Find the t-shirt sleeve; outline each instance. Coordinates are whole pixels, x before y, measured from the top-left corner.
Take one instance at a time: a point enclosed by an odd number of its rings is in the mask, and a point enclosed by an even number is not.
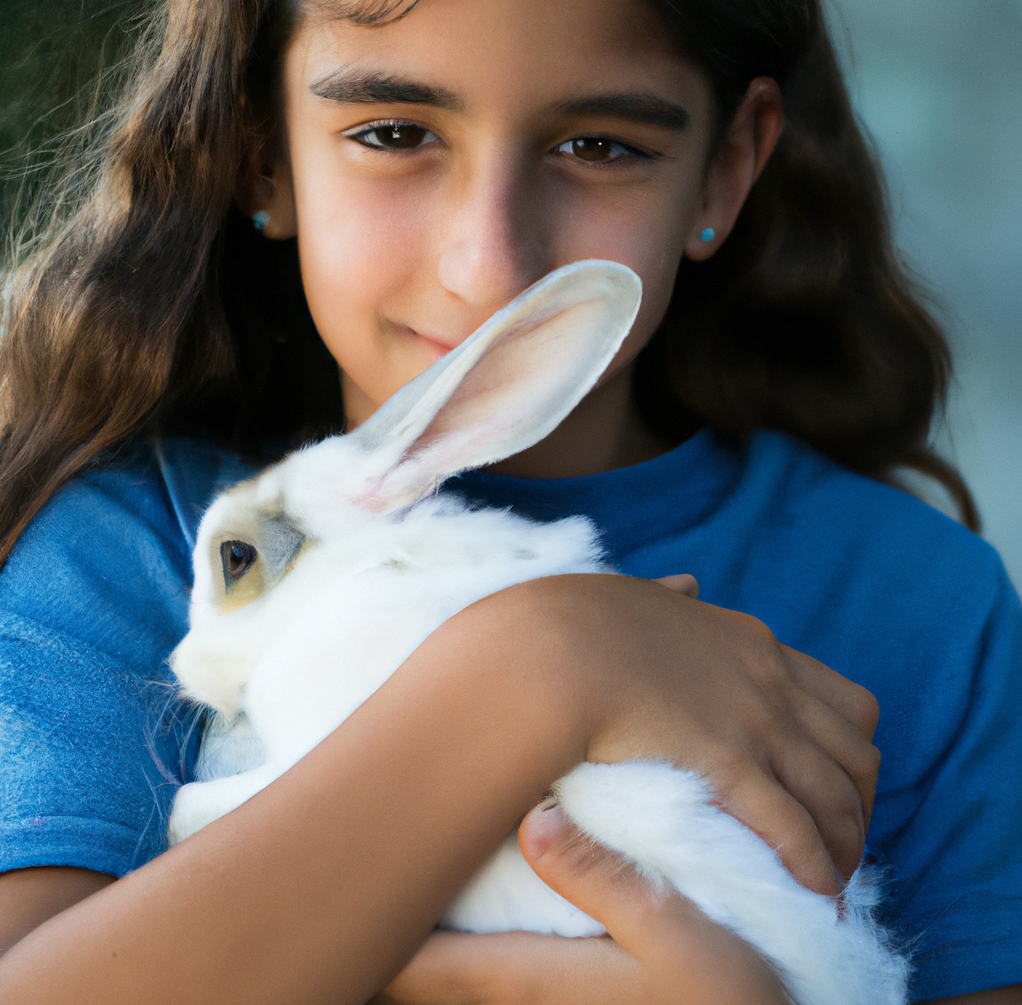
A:
[[[973,629],[961,624],[954,637],[962,651],[946,654],[956,666],[973,666],[972,678],[941,676],[939,660],[933,660],[934,674],[930,681],[912,682],[919,694],[901,722],[888,725],[912,735],[908,718],[929,703],[931,714],[955,725],[932,746],[917,733],[920,771],[902,776],[905,785],[886,786],[882,816],[898,824],[881,836],[884,860],[897,863],[891,889],[890,922],[908,938],[915,968],[912,999],[920,1002],[1022,983],[1022,615],[1018,596],[999,562],[993,575],[963,583],[961,588],[987,594],[986,617],[975,619]],[[903,748],[902,761],[911,764],[914,751]]]
[[[164,850],[167,815],[174,795],[195,755],[188,741],[190,732],[197,735],[194,719],[179,707],[166,680],[145,681],[106,654],[62,633],[18,615],[2,614],[0,624],[0,872],[25,867],[50,865],[73,866],[122,877]]]
[[[121,876],[164,851],[167,819],[176,789],[191,777],[201,731],[196,711],[178,699],[167,657],[186,630],[192,535],[203,506],[230,476],[215,452],[179,443],[167,451],[143,450],[65,486],[42,510],[20,538],[0,576],[0,871],[43,865],[73,866]]]

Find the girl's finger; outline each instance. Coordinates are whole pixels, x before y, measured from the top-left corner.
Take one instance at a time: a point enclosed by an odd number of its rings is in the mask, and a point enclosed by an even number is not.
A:
[[[799,883],[813,891],[828,896],[838,896],[843,886],[843,880],[816,824],[814,814],[800,800],[808,797],[790,793],[778,783],[777,779],[757,768],[749,768],[724,786],[716,785],[721,808],[749,827],[775,850],[782,863]],[[847,777],[832,763],[821,765],[824,772],[844,779],[849,785]],[[840,854],[843,865],[848,855]]]
[[[842,827],[853,825],[864,832],[871,815],[880,762],[880,752],[874,745],[864,739],[862,731],[828,703],[806,694],[797,707],[798,720],[806,736],[812,739],[818,749],[814,750],[811,744],[804,744],[799,748],[785,747],[785,761],[773,760],[771,766],[780,781],[799,799],[803,793],[816,800],[811,809],[816,820],[822,819],[815,813],[821,804],[838,817],[826,817]],[[847,777],[847,785],[838,780],[835,785],[822,785],[812,772],[819,769],[821,758],[831,760]]]
[[[770,767],[777,782],[806,809],[840,876],[847,881],[859,865],[865,844],[866,816],[859,788],[832,753],[810,742],[786,749],[783,764],[771,762]]]
[[[848,775],[857,790],[865,827],[871,816],[881,755],[871,741],[876,728],[879,712],[877,703],[873,695],[806,654],[781,645],[782,654],[803,694],[808,698],[800,703],[798,711],[801,726],[815,741]],[[807,787],[826,795],[825,789],[817,784]],[[789,771],[781,781],[787,786]]]
[[[780,647],[796,681],[802,689],[827,705],[853,725],[866,741],[871,741],[879,720],[879,706],[871,692],[841,675],[829,667],[810,656],[782,644]]]
[[[533,809],[525,818],[519,830],[519,843],[526,860],[544,882],[583,911],[603,923],[614,941],[630,954],[640,956],[650,951],[650,934],[658,929],[657,922],[667,895],[658,891],[617,855],[583,835],[570,821],[556,802],[546,802]]]
[[[624,959],[616,961],[611,974],[617,979],[630,973],[625,960],[632,960],[635,980],[621,984],[624,994],[609,994],[607,984],[590,980],[592,987],[585,1002],[664,1003],[714,1002],[718,1005],[746,1005],[790,1000],[765,961],[737,936],[709,920],[694,904],[671,889],[659,891],[614,853],[584,837],[570,822],[557,805],[544,804],[530,812],[518,831],[523,854],[542,880],[571,902],[604,924]]]
[[[694,599],[698,599],[699,595],[699,584],[695,577],[690,574],[678,574],[659,578],[654,581],[663,585],[675,592],[686,595]]]

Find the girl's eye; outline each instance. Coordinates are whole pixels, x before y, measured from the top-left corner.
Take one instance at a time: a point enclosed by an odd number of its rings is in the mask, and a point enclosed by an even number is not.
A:
[[[343,134],[368,147],[390,150],[412,150],[438,142],[439,138],[432,131],[414,123],[395,121],[363,126]]]
[[[640,151],[621,143],[602,137],[579,137],[560,144],[556,149],[557,153],[570,155],[583,161],[596,164],[607,164],[621,159],[625,157],[645,157]]]

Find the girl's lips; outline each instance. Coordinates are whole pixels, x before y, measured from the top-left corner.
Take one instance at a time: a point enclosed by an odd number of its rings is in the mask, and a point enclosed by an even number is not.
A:
[[[458,343],[452,343],[448,340],[438,336],[418,331],[409,327],[408,330],[411,334],[420,338],[431,344],[431,347],[435,353],[434,361],[441,358],[456,347]]]

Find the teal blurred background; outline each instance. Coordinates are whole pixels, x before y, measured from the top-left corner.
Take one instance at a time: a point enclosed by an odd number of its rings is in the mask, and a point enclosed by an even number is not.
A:
[[[875,140],[887,172],[899,246],[934,298],[954,345],[959,370],[947,419],[934,433],[941,450],[961,469],[977,496],[988,539],[1001,551],[1017,586],[1022,586],[1022,0],[826,0],[858,112]],[[88,98],[74,99],[99,66],[115,60],[128,40],[132,21],[150,5],[136,0],[0,0],[0,169],[9,179],[0,182],[0,213],[11,216],[23,146],[37,146],[76,120]],[[930,491],[933,503],[946,507],[946,500]]]
[[[828,0],[834,38],[841,47],[856,108],[876,141],[887,173],[898,245],[942,307],[938,312],[951,336],[958,369],[946,423],[935,433],[942,452],[960,468],[978,498],[986,537],[1000,550],[1017,587],[1022,588],[1022,0]]]

